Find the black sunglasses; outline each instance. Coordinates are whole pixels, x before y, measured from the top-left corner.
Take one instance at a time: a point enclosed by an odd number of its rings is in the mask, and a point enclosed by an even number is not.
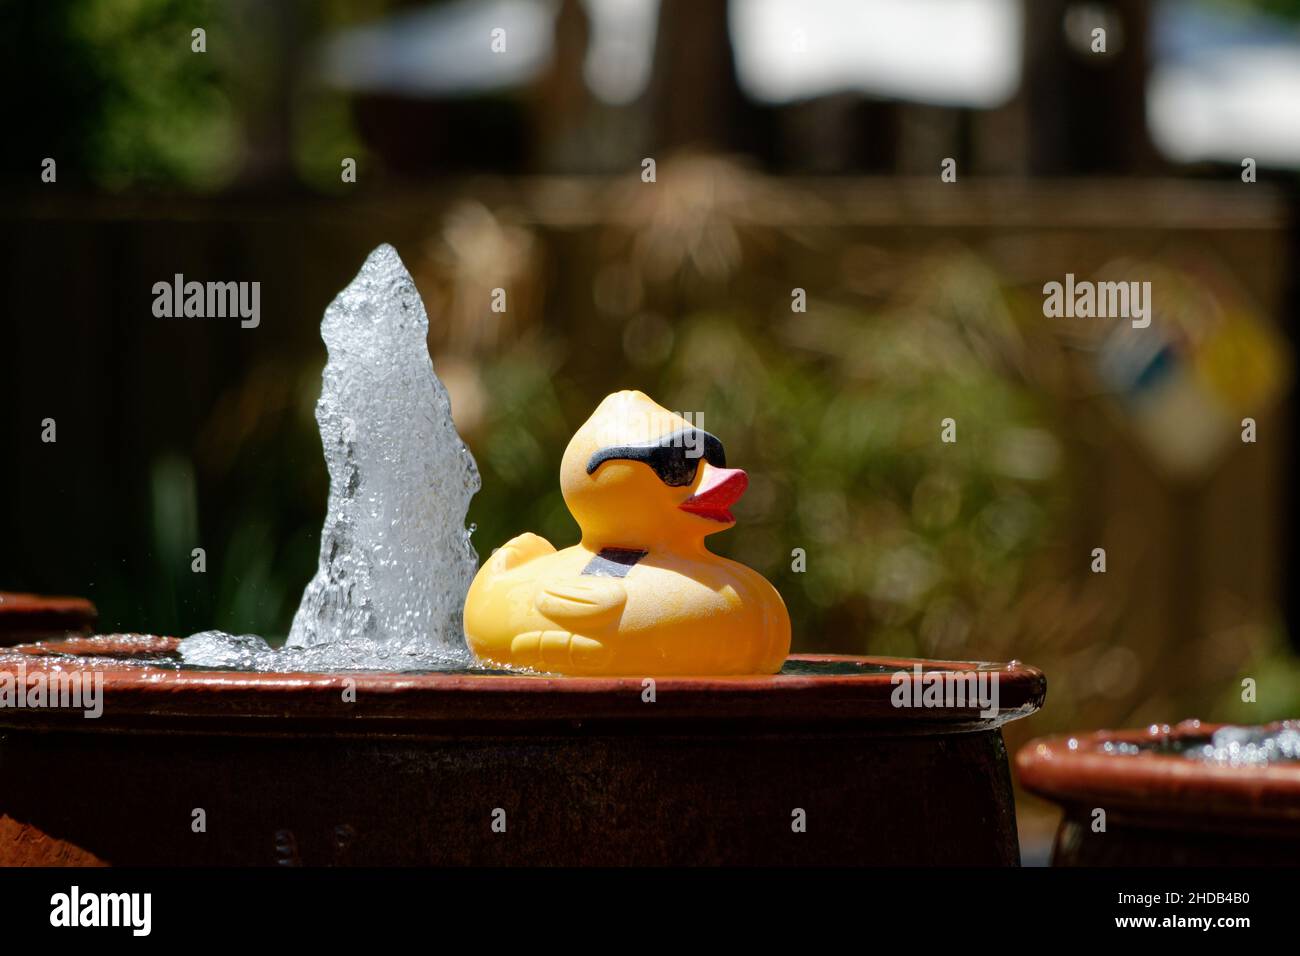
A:
[[[587,466],[587,473],[592,475],[602,463],[612,460],[628,460],[646,463],[665,485],[676,487],[688,485],[695,479],[700,458],[717,468],[726,468],[725,453],[721,441],[711,434],[700,429],[684,428],[663,437],[650,444],[613,446],[598,450],[591,457]]]

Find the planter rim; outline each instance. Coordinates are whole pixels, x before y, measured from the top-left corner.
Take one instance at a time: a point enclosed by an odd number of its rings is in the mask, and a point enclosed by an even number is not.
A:
[[[1265,766],[1222,766],[1176,754],[1146,752],[1127,754],[1105,752],[1105,743],[1147,743],[1205,736],[1226,725],[1190,719],[1175,725],[1152,725],[1144,729],[1065,734],[1031,740],[1016,753],[1015,765],[1020,782],[1030,792],[1067,807],[1095,806],[1120,808],[1127,813],[1167,821],[1171,818],[1182,822],[1236,820],[1285,821],[1300,823],[1300,763],[1284,763]],[[1281,722],[1259,726],[1278,728]]]
[[[124,729],[152,732],[428,734],[526,732],[602,728],[706,733],[742,726],[748,732],[768,725],[788,729],[802,725],[894,734],[931,734],[990,730],[1038,710],[1046,697],[1046,680],[1040,670],[1021,663],[964,662],[826,655],[792,655],[789,661],[807,666],[838,665],[838,673],[791,673],[755,676],[654,678],[654,702],[642,700],[647,688],[641,677],[572,677],[486,673],[258,673],[191,670],[131,663],[130,658],[170,653],[179,642],[174,638],[136,635],[107,635],[18,646],[0,655],[0,672],[22,669],[30,686],[38,674],[102,673],[104,707],[100,719],[84,719],[80,710],[0,708],[0,726],[88,731]],[[894,673],[917,665],[925,672],[996,674],[998,693],[997,715],[981,716],[978,707],[893,707]],[[83,664],[68,658],[69,654],[85,657]]]
[[[96,608],[90,601],[77,597],[41,595],[28,593],[0,591],[0,636],[6,633],[65,630],[69,631],[88,630],[97,618]]]

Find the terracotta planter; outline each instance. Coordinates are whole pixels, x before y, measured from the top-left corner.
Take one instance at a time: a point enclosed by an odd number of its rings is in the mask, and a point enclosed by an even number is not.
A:
[[[171,654],[172,639],[107,637],[19,649],[0,660],[4,670],[25,664],[28,684],[60,662],[53,652],[96,656],[79,667],[104,674],[104,711],[99,719],[52,709],[0,709],[0,864],[226,864],[1017,864],[1019,857],[1008,763],[999,727],[1042,706],[1046,680],[1028,666],[923,662],[925,668],[997,673],[1001,704],[995,716],[981,717],[974,708],[898,709],[891,705],[892,675],[915,661],[793,656],[781,675],[749,678],[658,680],[651,703],[638,679],[528,677],[485,673],[282,675],[189,671],[128,661]],[[207,832],[193,832],[196,809],[204,812]]]
[[[1110,731],[1046,738],[1029,742],[1017,753],[1016,768],[1023,787],[1062,806],[1064,813],[1053,851],[1053,865],[1165,865],[1294,864],[1300,861],[1300,763],[1230,767],[1190,758],[1178,751],[1204,743],[1219,726],[1188,720],[1176,726],[1153,726],[1143,731]],[[1105,810],[1105,831],[1099,833],[1094,824],[1096,809]]]
[[[57,597],[0,591],[0,646],[10,646],[23,643],[41,641],[73,634],[89,635],[97,617],[95,606],[85,599],[70,597]]]

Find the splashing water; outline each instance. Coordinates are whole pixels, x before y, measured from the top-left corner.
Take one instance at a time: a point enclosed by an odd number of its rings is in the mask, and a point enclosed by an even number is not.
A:
[[[1107,754],[1137,757],[1145,754],[1178,755],[1188,759],[1224,767],[1266,767],[1279,764],[1300,763],[1300,721],[1289,720],[1272,724],[1256,726],[1225,725],[1208,734],[1176,735],[1145,741],[1105,741],[1100,749]],[[1199,721],[1188,722],[1199,726]]]
[[[284,649],[275,651],[261,637],[207,631],[183,640],[179,649],[185,664],[250,670],[453,669],[473,664],[463,633],[463,603],[478,562],[464,525],[469,502],[481,484],[476,464],[453,425],[448,394],[434,372],[427,348],[428,319],[412,279],[392,246],[383,245],[373,251],[354,280],[326,310],[320,330],[329,355],[316,412],[330,478],[329,502],[322,532],[318,570],[305,589]]]
[[[1267,766],[1273,764],[1300,761],[1300,722],[1286,721],[1276,728],[1227,726],[1215,730],[1209,741],[1198,747],[1186,751],[1186,756],[1222,766]]]

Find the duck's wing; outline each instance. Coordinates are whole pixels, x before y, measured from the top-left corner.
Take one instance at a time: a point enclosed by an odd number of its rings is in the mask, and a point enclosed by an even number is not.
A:
[[[552,621],[576,633],[587,633],[594,627],[620,616],[627,600],[627,593],[620,579],[591,576],[583,576],[552,583],[539,592],[535,602],[538,611]]]

